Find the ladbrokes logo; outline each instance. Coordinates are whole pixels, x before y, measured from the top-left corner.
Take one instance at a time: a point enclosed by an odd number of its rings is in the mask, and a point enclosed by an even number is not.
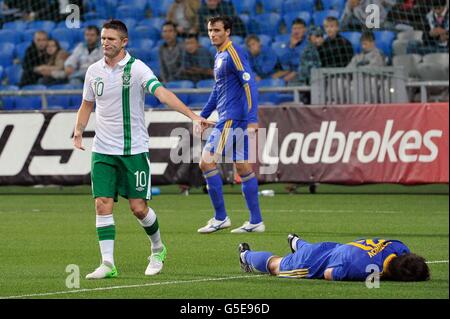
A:
[[[346,134],[338,130],[336,121],[323,121],[319,131],[306,134],[298,132],[292,132],[285,136],[281,142],[279,152],[277,148],[277,123],[270,123],[268,130],[266,140],[262,153],[261,162],[268,164],[314,164],[318,163],[327,164],[356,162],[365,163],[401,162],[406,163],[418,162],[425,163],[433,162],[438,157],[439,151],[435,141],[443,136],[443,131],[434,129],[427,131],[423,134],[417,130],[395,130],[394,125],[394,120],[387,120],[383,132],[373,131],[351,131]]]

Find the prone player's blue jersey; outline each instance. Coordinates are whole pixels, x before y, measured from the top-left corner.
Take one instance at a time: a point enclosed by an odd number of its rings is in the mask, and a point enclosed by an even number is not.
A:
[[[354,241],[336,248],[331,253],[327,268],[333,268],[332,275],[333,280],[365,280],[372,271],[371,267],[376,266],[381,274],[384,271],[389,261],[394,257],[402,255],[410,252],[409,248],[400,241],[376,238],[377,239],[370,239]]]
[[[230,40],[225,47],[216,53],[214,67],[215,85],[207,103],[201,112],[201,116],[205,118],[209,117],[214,110],[218,110],[219,118],[218,122],[230,120],[248,121],[250,123],[258,122],[257,115],[257,91],[254,73],[252,71],[245,52],[240,47],[235,45]]]
[[[373,270],[375,265],[381,274],[388,262],[394,257],[410,252],[408,247],[398,240],[391,240],[376,238],[355,241],[345,244],[326,242],[311,244],[307,243],[296,252],[283,258],[280,265],[280,277],[295,278],[322,279],[327,268],[333,268],[332,275],[333,280],[365,280]],[[367,268],[370,264],[372,268],[370,270]]]

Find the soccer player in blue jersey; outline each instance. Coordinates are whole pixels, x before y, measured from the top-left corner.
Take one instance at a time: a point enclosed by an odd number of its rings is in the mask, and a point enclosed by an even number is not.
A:
[[[208,20],[208,32],[211,42],[217,49],[214,68],[215,84],[209,99],[201,113],[202,117],[208,118],[214,110],[218,111],[219,117],[218,121],[208,139],[202,154],[200,166],[207,183],[208,191],[216,215],[208,221],[206,225],[198,230],[199,233],[212,233],[231,226],[231,222],[226,212],[222,189],[222,178],[216,164],[223,158],[230,160],[234,163],[242,182],[242,189],[250,214],[250,219],[241,226],[231,231],[233,233],[264,232],[265,228],[261,215],[258,196],[258,182],[251,164],[248,159],[248,128],[255,128],[257,121],[257,92],[255,79],[244,52],[241,48],[233,44],[230,40],[232,28],[232,19],[226,16],[218,16]]]
[[[242,270],[246,272],[257,271],[286,278],[324,279],[338,281],[364,281],[374,270],[378,270],[381,280],[408,281],[424,281],[430,278],[429,269],[424,258],[410,252],[409,248],[403,243],[397,240],[375,238],[373,239],[358,240],[345,244],[331,242],[309,243],[294,234],[288,234],[288,242],[292,253],[282,257],[277,256],[270,252],[261,252],[251,251],[248,243],[240,243],[239,248],[239,259]]]

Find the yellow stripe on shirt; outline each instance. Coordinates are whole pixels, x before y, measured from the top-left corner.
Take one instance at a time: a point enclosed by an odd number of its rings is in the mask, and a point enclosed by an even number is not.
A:
[[[236,66],[239,71],[244,71],[244,69],[239,56],[232,45],[229,48],[228,46],[228,50]]]
[[[217,148],[216,153],[221,154],[226,143],[226,141],[228,137],[230,129],[231,126],[233,121],[232,120],[228,120],[225,124],[222,132],[220,141]]]
[[[248,83],[247,83],[245,84],[244,85],[244,89],[246,94],[248,105],[248,111],[250,111],[252,107],[252,102],[250,88]]]

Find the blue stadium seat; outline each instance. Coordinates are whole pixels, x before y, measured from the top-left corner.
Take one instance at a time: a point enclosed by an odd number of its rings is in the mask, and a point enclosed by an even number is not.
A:
[[[17,44],[15,47],[15,55],[22,61],[25,55],[27,48],[32,44],[29,42],[24,42]]]
[[[26,110],[38,110],[42,108],[42,99],[40,95],[35,95],[37,96],[26,96],[16,97],[15,102],[15,109]],[[21,88],[21,90],[47,90],[46,86],[42,85],[26,85]]]
[[[209,52],[213,55],[211,56],[215,56],[215,55],[217,52],[217,50],[215,46],[210,46],[212,47],[209,47],[208,51],[209,49]]]
[[[28,23],[27,29],[34,29],[43,30],[49,33],[55,28],[56,24],[54,21],[44,20],[37,20]]]
[[[341,35],[350,41],[356,54],[361,52],[361,42],[360,44],[361,33],[359,32],[353,32],[349,31],[347,32],[341,32]]]
[[[153,17],[145,19],[139,21],[138,26],[149,26],[154,28],[160,31],[160,32],[162,31],[162,27],[166,20],[165,18],[161,17]]]
[[[264,34],[259,34],[258,36],[260,40],[261,45],[263,46],[270,47],[272,43],[272,37],[268,35]]]
[[[156,41],[160,39],[160,31],[154,28],[155,27],[145,26],[139,26],[134,29],[129,30],[129,33],[130,41],[141,39],[150,39]]]
[[[0,66],[8,67],[9,66],[13,64],[15,48],[15,45],[11,43],[3,43],[0,47]]]
[[[244,43],[244,38],[242,36],[232,35],[230,38],[233,43],[237,45],[242,46]]]
[[[148,0],[120,0],[119,3],[119,5],[127,5],[132,6],[139,9],[143,11],[148,7]]]
[[[145,97],[145,106],[152,108],[160,108],[164,107],[156,97],[155,97],[151,94],[146,94]]]
[[[324,20],[328,17],[330,16],[338,18],[340,17],[340,15],[339,11],[333,10],[324,10],[322,11],[317,11],[313,13],[313,17],[314,23],[316,26],[323,26]]]
[[[22,40],[19,42],[16,43],[24,42],[28,42],[31,43],[33,41],[34,35],[40,29],[28,29],[22,32]]]
[[[152,14],[153,17],[158,16],[165,17],[170,7],[174,1],[172,0],[166,0],[156,1],[150,0],[149,3]]]
[[[259,95],[258,102],[261,103],[265,103],[270,102],[268,103],[278,104],[286,101],[287,99],[283,94],[275,92],[269,92],[267,93],[260,93]],[[267,87],[284,87],[286,84],[284,80],[280,79],[279,79],[265,78],[267,79],[263,79],[257,83],[258,88]]]
[[[199,39],[199,44],[203,47],[208,49],[212,46],[211,41],[209,38],[210,37],[204,36],[200,36]]]
[[[262,6],[263,12],[267,13],[272,12],[274,12],[281,13],[282,11],[284,0],[260,0],[260,2]]]
[[[132,29],[137,26],[139,20],[137,20],[134,18],[124,18],[122,21],[126,26],[128,30]]]
[[[165,86],[170,89],[183,89],[194,88],[195,86],[193,82],[185,80],[180,80],[182,81],[176,81],[168,82]],[[184,93],[179,93],[177,94],[176,94],[180,100],[184,102],[185,104],[189,104],[190,100],[190,94]]]
[[[4,70],[2,66],[0,66],[0,84],[2,82],[3,78]]]
[[[158,60],[152,60],[147,62],[149,63],[147,64],[156,76],[159,77],[160,75],[160,64]]]
[[[150,61],[157,62],[159,63],[159,47],[155,47],[149,51],[149,57]]]
[[[3,24],[3,29],[6,30],[20,31],[21,32],[27,29],[27,27],[28,23],[24,21],[19,20],[15,20],[17,21],[7,22]]]
[[[130,40],[129,45],[129,47],[144,49],[148,51],[153,49],[155,45],[155,43],[153,40],[149,39],[136,39],[134,40]],[[148,53],[147,55],[149,55]]]
[[[273,36],[277,35],[279,32],[279,28],[282,20],[280,14],[276,13],[263,13],[265,14],[260,14],[255,16],[253,19],[258,27],[258,33],[269,34],[267,35]]]
[[[341,12],[344,10],[346,4],[346,0],[321,0],[324,8],[324,10],[335,10]]]
[[[255,0],[233,0],[231,1],[235,8],[238,15],[239,14],[246,13],[252,15],[256,14],[256,7],[257,1]]]
[[[145,17],[145,12],[141,9],[134,7],[130,5],[122,5],[118,7],[117,6],[116,17],[117,19],[121,19],[122,20],[126,18],[132,18],[137,20],[141,20]]]
[[[314,10],[315,4],[315,0],[287,0],[283,2],[283,7],[282,12],[285,14],[291,12],[307,11],[312,13]]]
[[[103,19],[93,19],[91,20],[87,20],[82,24],[83,28],[93,25],[98,27],[100,29],[102,26],[107,20]]]
[[[146,49],[144,49],[136,47],[132,47],[128,48],[129,53],[134,57],[139,59],[143,61],[149,61],[150,59],[149,51]]]
[[[201,93],[197,94],[192,94],[190,97],[190,105],[197,104],[203,104],[207,102],[209,98],[210,94],[211,93]],[[207,88],[212,89],[215,83],[216,82],[212,79],[208,80],[202,80],[197,82],[196,87],[199,88]]]
[[[61,44],[62,41],[68,42],[71,46],[78,41],[77,35],[75,33],[73,29],[65,28],[56,28],[58,29],[54,29],[50,34],[50,38],[58,40]]]
[[[117,0],[97,0],[92,4],[94,4],[95,12],[97,12],[98,16],[107,19],[115,16],[116,10],[119,5],[119,1]],[[88,2],[92,2],[90,1],[85,1]]]
[[[7,42],[16,44],[22,42],[22,32],[20,32],[13,30],[6,30],[0,29],[0,43],[4,43]]]
[[[300,12],[293,12],[287,13],[283,16],[283,20],[287,28],[288,32],[290,32],[292,24],[293,21],[297,18],[299,18],[305,21],[305,22],[308,27],[311,23],[312,19],[311,14],[307,11],[302,11]]]
[[[274,42],[286,42],[290,41],[290,34],[279,34],[274,37]]]
[[[4,96],[0,97],[0,110],[2,109],[7,110],[11,110],[15,109],[15,96]],[[17,91],[20,89],[16,86],[12,85],[6,85],[4,86],[0,85],[0,91]]]
[[[88,20],[97,19],[99,18],[99,14],[97,12],[93,11],[90,11],[85,13],[84,12],[83,17],[85,21]],[[66,22],[64,21],[60,21],[64,23]]]
[[[271,47],[274,51],[279,59],[283,57],[286,53],[288,48],[286,42],[274,41],[276,42],[273,42]]]
[[[74,44],[70,42],[66,41],[58,41],[60,45],[61,48],[68,52],[71,52],[73,50]]]
[[[47,95],[47,101],[49,110],[50,109],[62,108],[66,108],[70,107],[71,103],[71,99],[70,95]],[[66,84],[62,84],[58,85],[52,85],[47,88],[50,90],[63,90],[72,89],[74,88],[70,85]]]
[[[14,64],[10,66],[5,68],[6,78],[9,80],[7,81],[9,85],[18,85],[21,79],[21,78],[23,71],[22,66],[19,64]]]
[[[374,32],[376,45],[385,55],[385,56],[390,57],[392,56],[392,45],[394,40],[396,36],[396,33],[391,31],[376,31]]]

